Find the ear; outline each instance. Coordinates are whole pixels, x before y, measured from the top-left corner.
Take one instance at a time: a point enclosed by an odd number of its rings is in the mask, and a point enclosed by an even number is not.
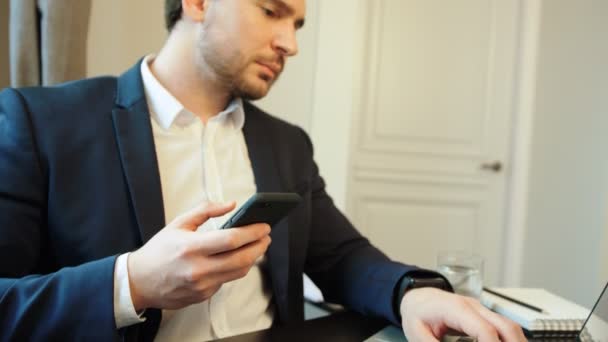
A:
[[[184,17],[188,18],[195,22],[202,22],[204,19],[206,11],[208,6],[209,0],[182,0],[182,9]]]

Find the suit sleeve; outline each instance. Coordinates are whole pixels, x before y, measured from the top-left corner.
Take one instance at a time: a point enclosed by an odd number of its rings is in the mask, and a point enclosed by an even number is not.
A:
[[[40,156],[31,120],[24,100],[16,90],[9,89],[0,93],[0,340],[65,340],[69,339],[112,340],[118,337],[113,315],[113,278],[115,257],[110,257],[44,275],[36,275],[41,261],[41,252],[45,247],[47,184],[44,162]]]
[[[310,237],[305,271],[322,291],[327,301],[342,304],[363,314],[385,318],[396,324],[401,324],[394,311],[393,304],[396,286],[403,275],[418,268],[392,261],[374,246],[356,230],[346,217],[336,208],[332,200],[325,190],[325,184],[319,173],[317,166],[313,161],[310,181],[312,210],[311,215],[312,219]],[[302,132],[306,139],[312,159],[312,145],[307,135]]]
[[[113,292],[113,275],[115,256],[73,267],[65,268],[47,275],[32,275],[19,278],[0,278],[0,340],[16,341],[35,340],[72,340],[111,341],[119,338],[114,321],[112,300]]]

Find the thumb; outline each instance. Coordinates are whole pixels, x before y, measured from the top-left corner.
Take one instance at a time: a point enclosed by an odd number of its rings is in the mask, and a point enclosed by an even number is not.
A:
[[[206,222],[209,218],[221,216],[229,212],[235,208],[236,203],[232,201],[225,203],[211,203],[205,202],[197,206],[185,213],[180,215],[173,221],[172,226],[183,229],[194,231],[201,225]]]
[[[426,341],[439,342],[433,333],[430,327],[425,324],[425,323],[421,321],[417,321],[412,328],[408,335],[404,328],[404,333],[406,333],[407,339],[410,341]]]

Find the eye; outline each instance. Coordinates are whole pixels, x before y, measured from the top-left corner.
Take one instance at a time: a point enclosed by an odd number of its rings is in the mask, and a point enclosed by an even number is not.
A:
[[[278,17],[278,13],[271,9],[264,7],[262,7],[262,10],[267,17],[272,18],[276,18]]]

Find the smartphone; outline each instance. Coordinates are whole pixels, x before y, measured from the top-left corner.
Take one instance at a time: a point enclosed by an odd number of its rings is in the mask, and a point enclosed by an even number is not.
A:
[[[271,227],[277,223],[283,218],[287,216],[289,212],[299,204],[301,197],[296,193],[256,193],[245,202],[230,218],[220,229],[245,226],[256,223],[265,223],[270,225]]]

